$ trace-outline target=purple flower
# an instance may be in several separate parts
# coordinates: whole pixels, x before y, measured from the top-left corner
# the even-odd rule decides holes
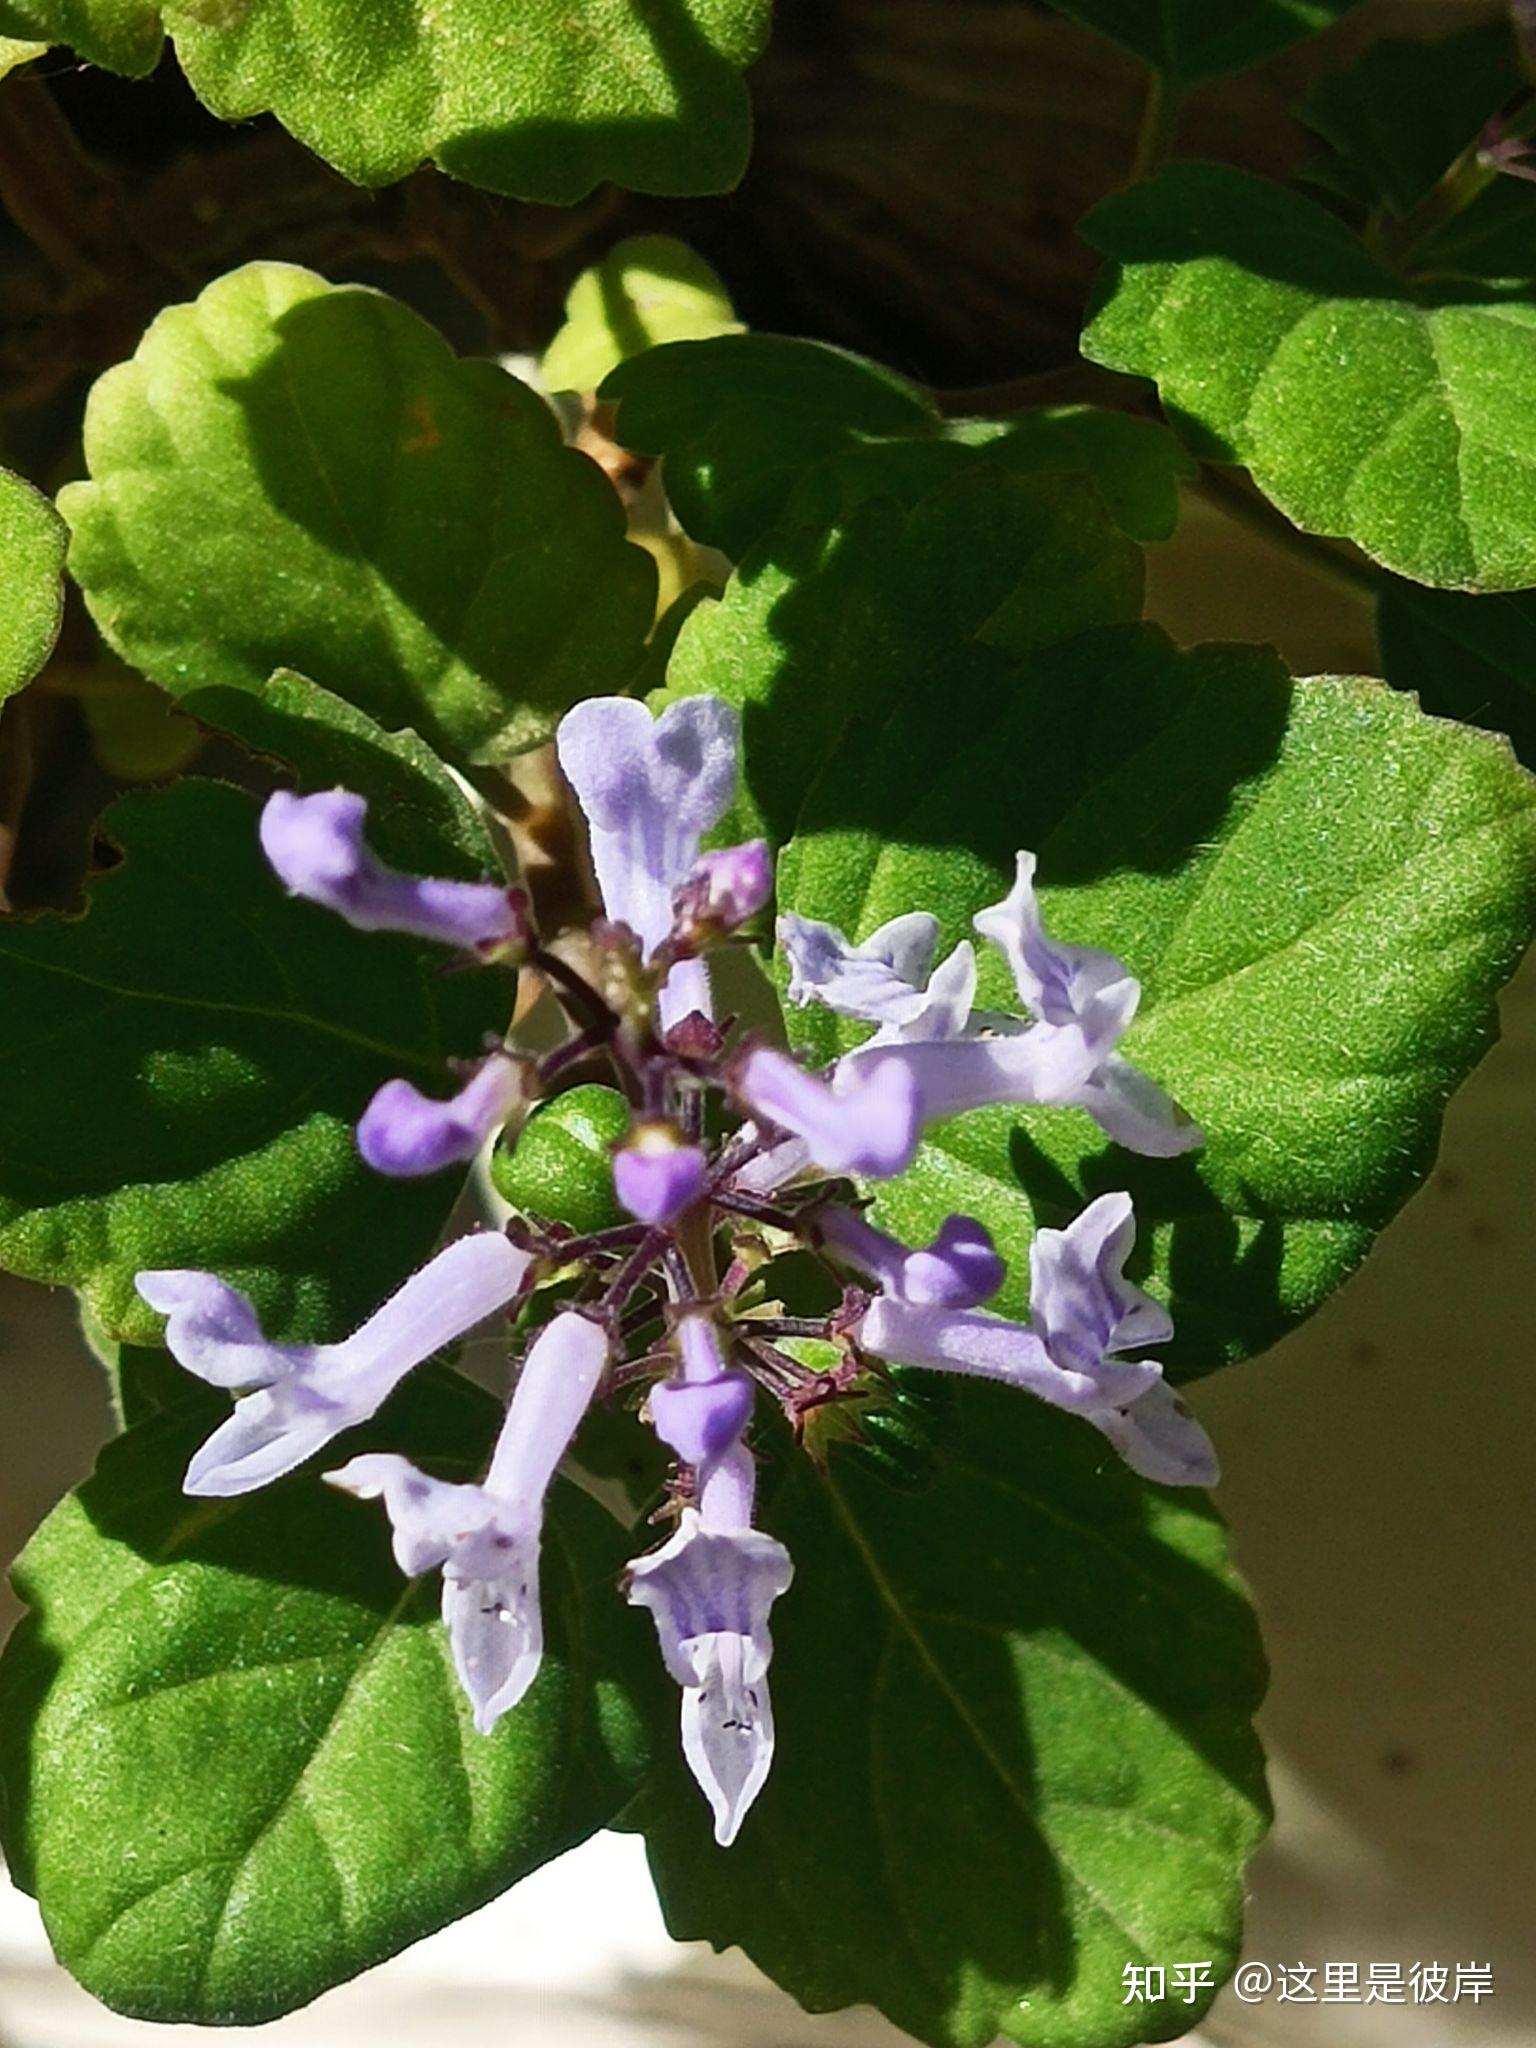
[[[614,1187],[621,1205],[638,1221],[654,1226],[672,1222],[700,1196],[707,1177],[707,1161],[700,1147],[685,1143],[674,1127],[661,1121],[637,1124],[614,1153]]]
[[[913,1257],[887,1239],[872,1248],[832,1212],[823,1225],[829,1245],[883,1285],[856,1327],[857,1340],[870,1352],[894,1363],[999,1379],[1091,1421],[1142,1476],[1173,1484],[1214,1485],[1218,1471],[1209,1438],[1163,1380],[1160,1364],[1119,1355],[1170,1339],[1173,1325],[1165,1309],[1124,1277],[1123,1266],[1135,1239],[1130,1196],[1116,1192],[1096,1199],[1064,1230],[1040,1229],[1030,1248],[1031,1306],[1028,1324],[1012,1322],[967,1304],[950,1305],[918,1278],[929,1299],[916,1299],[910,1287]]]
[[[828,1173],[889,1177],[905,1171],[915,1156],[919,1135],[919,1101],[916,1085],[906,1066],[893,1054],[872,1054],[857,1069],[844,1062],[832,1086],[806,1071],[787,1055],[770,1048],[757,1048],[746,1057],[737,1072],[737,1090],[754,1117],[804,1142],[809,1159]]]
[[[739,1443],[753,1412],[753,1384],[747,1374],[726,1362],[716,1325],[706,1310],[691,1310],[680,1316],[677,1327],[679,1371],[653,1388],[647,1401],[654,1432],[686,1466],[692,1467],[701,1486],[706,1483],[719,1461]]]
[[[791,1583],[794,1567],[782,1543],[750,1526],[756,1476],[751,1455],[739,1442],[716,1461],[699,1492],[697,1506],[682,1509],[677,1530],[661,1549],[630,1563],[627,1598],[651,1611],[666,1669],[682,1689],[681,1722],[683,1754],[713,1811],[716,1842],[728,1847],[768,1777],[774,1748],[774,1726],[767,1674],[772,1652],[769,1617],[773,1602]]]
[[[738,722],[735,710],[717,698],[698,696],[676,700],[654,721],[644,705],[627,698],[590,698],[566,714],[557,731],[557,757],[588,822],[594,867],[607,917],[631,928],[648,960],[673,933],[675,893],[687,882],[698,860],[702,837],[722,817],[735,791]],[[661,995],[661,1021],[667,1028],[695,1009],[711,1014],[707,976],[702,962],[687,959],[672,968]]]
[[[927,973],[938,926],[922,912],[889,923],[856,947],[831,926],[793,917],[781,918],[778,936],[791,965],[790,998],[801,1003],[818,1000],[840,1013],[878,1025],[872,1040],[840,1062],[839,1075],[885,1057],[901,1059],[911,1071],[924,1125],[976,1108],[1005,1103],[1075,1106],[1088,1110],[1108,1136],[1145,1155],[1173,1156],[1201,1143],[1202,1133],[1161,1089],[1115,1050],[1139,1003],[1141,985],[1116,956],[1100,950],[1057,944],[1045,933],[1033,887],[1035,856],[1019,853],[1014,887],[1003,901],[975,917],[976,929],[1002,950],[1012,969],[1019,1000],[1035,1021],[1027,1027],[1014,1018],[973,1010],[977,974],[972,948],[963,942],[935,972]]]
[[[260,842],[268,861],[289,892],[336,912],[358,930],[401,932],[470,951],[500,955],[521,950],[528,938],[527,916],[520,895],[503,884],[417,878],[396,872],[377,859],[364,843],[367,805],[362,797],[339,789],[303,796],[280,790],[267,799],[259,823]]]
[[[758,839],[702,855],[673,897],[674,931],[684,942],[697,944],[713,936],[734,932],[756,915],[768,901],[773,891],[773,865],[766,842]]]
[[[265,1339],[251,1302],[212,1273],[192,1270],[149,1270],[135,1276],[140,1297],[167,1317],[166,1342],[180,1365],[213,1385],[246,1390],[231,1414],[194,1455],[183,1483],[188,1494],[223,1497],[247,1493],[294,1470],[335,1437],[371,1417],[408,1372],[511,1300],[521,1286],[531,1260],[499,1234],[484,1232],[452,1243],[412,1277],[349,1337],[338,1343],[281,1345]]]
[[[998,1292],[1007,1268],[984,1224],[958,1213],[946,1217],[930,1247],[913,1251],[874,1227],[857,1211],[833,1204],[818,1213],[822,1239],[838,1256],[907,1304],[963,1309],[981,1305]]]
[[[1094,1066],[1071,1098],[1090,1113],[1109,1137],[1134,1151],[1157,1157],[1176,1156],[1203,1143],[1203,1133],[1164,1091],[1114,1050],[1138,1008],[1141,986],[1115,955],[1096,949],[1058,944],[1045,933],[1034,888],[1035,855],[1021,851],[1017,854],[1015,883],[1005,899],[975,917],[976,929],[1005,952],[1021,1003],[1039,1021],[1035,1029],[1077,1038],[1094,1057]]]
[[[528,1103],[529,1062],[499,1050],[484,1061],[453,1097],[444,1100],[425,1096],[409,1082],[400,1078],[385,1083],[372,1098],[357,1127],[358,1148],[365,1162],[378,1173],[393,1177],[419,1177],[474,1160],[489,1136],[505,1124]]]
[[[377,1453],[356,1458],[326,1477],[330,1483],[363,1499],[382,1498],[393,1529],[394,1551],[402,1569],[411,1577],[440,1566],[443,1573],[442,1608],[456,1671],[472,1706],[475,1728],[484,1735],[523,1698],[538,1671],[543,1649],[539,1562],[544,1496],[606,1367],[609,1345],[599,1325],[569,1310],[556,1316],[535,1340],[520,1376],[483,1484],[454,1484],[430,1477],[399,1456]]]

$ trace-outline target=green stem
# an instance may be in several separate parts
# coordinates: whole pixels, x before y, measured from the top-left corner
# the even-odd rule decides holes
[[[1170,153],[1182,109],[1184,93],[1181,84],[1155,69],[1151,74],[1130,174],[1130,183],[1136,183],[1149,177]]]
[[[1376,237],[1383,252],[1393,262],[1404,263],[1424,240],[1470,205],[1501,176],[1498,164],[1487,152],[1482,136],[1467,146],[1418,205],[1399,220],[1382,222]],[[1536,97],[1532,99],[1502,125],[1501,140],[1521,139],[1536,133]]]

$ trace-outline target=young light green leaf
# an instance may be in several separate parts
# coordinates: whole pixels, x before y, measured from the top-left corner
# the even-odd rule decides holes
[[[1122,531],[1140,540],[1167,539],[1177,519],[1176,483],[1195,467],[1171,434],[1157,424],[1081,406],[1039,408],[1003,418],[947,420],[923,392],[872,362],[821,343],[744,333],[716,340],[666,345],[632,357],[606,378],[601,395],[619,404],[616,433],[635,452],[664,457],[667,491],[678,518],[692,536],[739,559],[786,513],[818,524],[874,495],[888,495],[908,504],[979,460],[1024,473],[1052,471],[1081,473],[1095,482]]]
[[[939,915],[945,948],[972,934],[972,916],[1006,894],[1020,845],[1039,854],[1046,922],[1059,938],[1115,951],[1144,986],[1126,1055],[1170,1090],[1206,1131],[1203,1148],[1176,1161],[1141,1160],[1111,1145],[1083,1112],[990,1110],[961,1117],[931,1133],[911,1173],[878,1189],[878,1212],[896,1232],[920,1243],[952,1209],[980,1216],[1010,1252],[1009,1308],[1023,1308],[1022,1247],[1037,1224],[1063,1225],[1088,1197],[1121,1186],[1134,1193],[1151,1288],[1171,1305],[1179,1333],[1167,1356],[1183,1377],[1262,1350],[1336,1288],[1430,1167],[1445,1101],[1496,1034],[1495,996],[1536,927],[1536,787],[1499,741],[1422,715],[1406,697],[1368,681],[1325,679],[1292,684],[1270,654],[1235,647],[1179,652],[1150,627],[1085,636],[992,674],[945,670],[887,699],[879,727],[852,731],[824,751],[779,867],[780,905],[862,936],[893,915],[921,906]],[[824,1056],[856,1041],[857,1031],[814,1009],[791,1013],[791,1032]],[[982,947],[981,1006],[1018,1011],[1002,958]]]
[[[1166,2000],[1127,2001],[1125,1968],[1199,1958],[1219,1983],[1237,1956],[1243,1867],[1268,1820],[1261,1756],[1249,1723],[1265,1678],[1254,1619],[1226,1560],[1222,1528],[1202,1501],[1135,1482],[1085,1429],[1006,1388],[963,1387],[962,1425],[934,1450],[935,1479],[919,1494],[892,1489],[858,1460],[835,1452],[824,1479],[799,1460],[764,1516],[797,1561],[797,1579],[774,1613],[775,1762],[767,1786],[728,1853],[711,1847],[707,1814],[657,1726],[658,1771],[636,1807],[671,1932],[743,1949],[813,2012],[867,2001],[932,2048],[983,2048],[998,2037],[1047,2048],[1111,2048],[1185,2031],[1209,2001],[1210,1987],[1186,2004],[1170,1968]]]
[[[4,599],[0,607],[0,702],[25,685],[42,667],[55,644],[62,612],[62,580],[67,536],[62,522],[47,500],[20,478],[0,469],[0,575],[3,579]]]
[[[48,46],[45,42],[27,41],[0,34],[0,79],[22,65],[46,53]]]
[[[1242,464],[1284,514],[1308,532],[1349,538],[1387,566],[1419,582],[1488,591],[1536,583],[1536,304],[1516,292],[1471,284],[1410,287],[1379,266],[1338,220],[1299,195],[1235,171],[1184,164],[1103,203],[1085,222],[1084,233],[1113,260],[1082,346],[1091,360],[1157,381],[1164,404],[1204,455]]]
[[[961,475],[907,512],[888,497],[865,503],[829,532],[806,527],[774,534],[742,564],[721,602],[702,605],[689,617],[672,656],[664,698],[711,692],[742,711],[745,767],[737,803],[718,829],[721,843],[761,834],[778,846],[788,839],[823,767],[840,745],[876,731],[895,704],[914,691],[1011,686],[1018,650],[1140,614],[1142,585],[1141,553],[1112,529],[1098,495],[1080,478],[1015,477],[983,466]]]
[[[361,18],[354,0],[311,0],[299,11],[279,0],[0,0],[0,32],[70,44],[86,59],[134,76],[152,71],[168,31],[188,81],[215,114],[232,121],[270,111],[296,137],[358,184],[386,185],[430,160],[457,178],[525,199],[568,205],[607,180],[638,190],[672,194],[725,191],[746,167],[751,115],[741,72],[759,53],[768,33],[771,0],[666,0],[662,6],[610,6],[607,0],[517,0],[461,0],[450,8],[403,0]]]
[[[374,1090],[397,1072],[447,1094],[450,1056],[472,1055],[512,1012],[511,978],[497,971],[445,976],[441,952],[392,935],[355,933],[324,910],[287,898],[258,851],[255,802],[231,787],[191,781],[119,802],[103,823],[124,854],[122,867],[95,880],[83,920],[49,915],[0,923],[0,1006],[9,1084],[0,1096],[0,1263],[26,1277],[78,1287],[109,1335],[156,1342],[160,1324],[134,1293],[133,1274],[142,1267],[211,1267],[254,1297],[274,1335],[338,1337],[429,1251],[459,1191],[453,1174],[415,1182],[386,1180],[362,1166],[352,1129]],[[410,794],[381,805],[377,848],[386,858],[421,834],[423,812]],[[482,873],[447,833],[437,838],[438,873]]]
[[[707,339],[741,331],[724,284],[712,267],[683,242],[662,234],[625,238],[577,278],[566,300],[564,320],[541,359],[541,379],[550,391],[593,392],[622,361],[650,348],[674,341]]]
[[[1054,8],[1126,49],[1179,86],[1246,69],[1295,41],[1323,29],[1353,6],[1356,0],[1048,0]]]
[[[545,1658],[533,1690],[490,1738],[476,1734],[449,1660],[433,1581],[402,1581],[381,1513],[331,1491],[312,1471],[244,1499],[192,1503],[179,1492],[185,1461],[222,1407],[188,1381],[190,1400],[153,1415],[105,1450],[96,1474],[43,1524],[16,1569],[30,1611],[1,1662],[5,1849],[13,1871],[37,1895],[59,1959],[110,2007],[151,2020],[251,2025],[293,2008],[483,1902],[606,1822],[636,1786],[644,1760],[638,1725],[612,1675],[611,1629],[622,1612],[611,1582],[624,1557],[624,1532],[590,1501],[558,1481],[546,1516],[543,1555]],[[496,1430],[495,1404],[463,1382],[438,1374],[410,1384],[369,1433],[455,1478],[478,1470]]]
[[[1431,42],[1391,38],[1371,45],[1348,67],[1316,82],[1299,110],[1306,122],[1361,174],[1392,211],[1403,216],[1419,203],[1495,112],[1521,89],[1522,75],[1509,20],[1500,18]]]
[[[1483,596],[1431,591],[1395,579],[1384,586],[1377,607],[1377,629],[1384,674],[1392,685],[1415,694],[1425,710],[1506,734],[1526,767],[1536,766],[1536,591]]]
[[[654,607],[655,571],[647,555],[626,543],[620,501],[592,462],[562,445],[555,419],[535,393],[488,361],[456,361],[439,336],[402,305],[373,290],[333,287],[299,267],[256,263],[233,273],[155,319],[134,357],[99,380],[88,403],[84,446],[91,480],[67,487],[59,502],[74,531],[69,563],[109,644],[174,694],[211,683],[258,690],[273,670],[289,663],[390,726],[411,725],[442,752],[492,759],[542,740],[570,701],[621,682],[638,660]]]

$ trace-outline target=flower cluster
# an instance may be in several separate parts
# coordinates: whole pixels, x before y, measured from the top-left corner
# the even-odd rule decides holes
[[[373,1416],[406,1373],[486,1319],[514,1310],[536,1329],[483,1480],[451,1484],[390,1453],[356,1455],[325,1477],[358,1498],[382,1501],[403,1572],[439,1571],[451,1650],[478,1729],[487,1733],[532,1685],[542,1656],[538,1554],[545,1492],[591,1401],[644,1389],[642,1415],[674,1459],[667,1541],[628,1566],[627,1598],[651,1613],[666,1667],[681,1689],[683,1750],[728,1844],[767,1777],[773,1750],[770,1614],[794,1570],[783,1544],[753,1525],[756,1462],[748,1437],[760,1393],[800,1424],[819,1403],[868,1396],[885,1364],[999,1379],[1086,1420],[1141,1474],[1163,1483],[1207,1485],[1217,1476],[1210,1442],[1143,1351],[1172,1335],[1168,1314],[1123,1275],[1135,1228],[1129,1196],[1103,1194],[1063,1230],[1039,1229],[1029,1247],[1030,1315],[1022,1322],[990,1312],[1005,1264],[983,1224],[956,1214],[925,1247],[909,1248],[873,1226],[852,1183],[901,1174],[931,1123],[989,1103],[1076,1105],[1132,1150],[1167,1156],[1200,1142],[1197,1128],[1118,1052],[1140,985],[1113,954],[1055,943],[1041,924],[1031,855],[1020,853],[1013,889],[974,924],[1008,961],[1022,1016],[978,1012],[972,944],[934,966],[937,920],[915,911],[854,944],[830,926],[786,915],[778,925],[795,1004],[815,1002],[876,1027],[867,1042],[818,1073],[767,1043],[734,1043],[713,1012],[707,955],[757,917],[771,895],[772,865],[761,841],[700,852],[735,792],[737,718],[723,702],[694,696],[653,717],[630,699],[586,701],[560,725],[558,759],[586,819],[604,914],[587,934],[543,939],[518,888],[403,876],[369,851],[364,800],[345,791],[271,797],[260,821],[264,853],[286,888],[364,929],[409,932],[472,959],[519,962],[544,976],[571,1020],[568,1039],[542,1059],[499,1045],[441,1099],[391,1080],[362,1111],[357,1144],[373,1170],[406,1177],[463,1165],[582,1061],[603,1058],[633,1106],[633,1126],[614,1154],[614,1190],[632,1221],[583,1237],[523,1219],[451,1242],[343,1342],[308,1346],[269,1341],[247,1299],[210,1272],[148,1271],[137,1279],[181,1365],[238,1397],[185,1475],[189,1494],[233,1496],[282,1477]],[[840,1307],[826,1319],[791,1317],[753,1297],[751,1244],[810,1249],[840,1284]],[[790,1341],[815,1335],[836,1348],[839,1364],[812,1368]],[[538,1288],[558,1274],[561,1305],[539,1325]]]

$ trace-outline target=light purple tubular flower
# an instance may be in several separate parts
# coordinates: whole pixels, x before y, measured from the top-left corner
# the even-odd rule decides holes
[[[722,817],[735,791],[738,720],[734,708],[709,696],[679,698],[654,721],[645,705],[628,698],[590,698],[567,712],[557,731],[558,759],[587,819],[595,871],[607,916],[633,930],[648,959],[673,931],[673,897],[695,868],[703,836]],[[695,1009],[711,1014],[707,974],[701,961],[687,960],[672,968],[660,999],[661,1022],[667,1029]]]
[[[1096,1199],[1064,1231],[1039,1230],[1030,1246],[1031,1318],[1052,1356],[1065,1367],[1101,1375],[1111,1355],[1170,1340],[1174,1326],[1167,1310],[1124,1277],[1123,1266],[1134,1244],[1136,1225],[1130,1196],[1113,1192]],[[1168,1484],[1215,1485],[1220,1471],[1210,1439],[1157,1369],[1157,1377],[1131,1401],[1118,1396],[1089,1411],[1088,1418],[1106,1435],[1129,1465],[1142,1476]]]
[[[401,1178],[428,1175],[475,1159],[487,1139],[527,1103],[527,1063],[499,1051],[487,1058],[452,1098],[429,1098],[404,1078],[387,1081],[373,1096],[357,1126],[358,1149],[368,1165],[380,1174]]]
[[[166,1342],[179,1364],[213,1385],[248,1391],[194,1456],[183,1481],[187,1494],[222,1497],[247,1493],[294,1470],[335,1437],[371,1417],[408,1372],[515,1297],[531,1261],[498,1233],[483,1233],[452,1243],[412,1277],[349,1337],[338,1343],[280,1345],[265,1338],[250,1300],[210,1272],[179,1270],[140,1271],[135,1284],[143,1300],[167,1317]]]
[[[652,1226],[671,1223],[699,1198],[709,1171],[703,1150],[687,1143],[670,1124],[644,1123],[635,1126],[614,1153],[614,1186],[621,1205],[637,1220]]]
[[[773,891],[773,864],[767,844],[760,838],[701,855],[674,897],[674,915],[679,928],[732,933],[763,909]]]
[[[1044,930],[1034,886],[1035,856],[1022,850],[1017,854],[1015,882],[1006,899],[975,916],[976,929],[1000,948],[1009,961],[1020,1001],[1039,1022],[1031,1038],[1044,1031],[1065,1042],[1077,1041],[1091,1056],[1090,1070],[1070,1098],[1094,1117],[1106,1134],[1129,1149],[1150,1156],[1177,1156],[1202,1144],[1203,1132],[1158,1085],[1127,1061],[1114,1049],[1138,1008],[1141,985],[1116,956],[1105,951],[1056,943]]]
[[[819,1213],[822,1240],[843,1260],[911,1305],[968,1308],[979,1306],[997,1293],[1005,1278],[1006,1266],[986,1228],[978,1220],[954,1213],[945,1219],[929,1248],[912,1250],[873,1226],[859,1212],[833,1204]]]
[[[652,1389],[648,1401],[654,1431],[683,1463],[694,1469],[700,1484],[706,1484],[719,1460],[738,1445],[752,1414],[754,1391],[749,1375],[726,1361],[716,1324],[706,1311],[690,1310],[680,1318],[677,1329],[678,1371]]]
[[[768,1777],[773,1755],[774,1728],[767,1674],[772,1652],[769,1617],[773,1602],[792,1583],[793,1564],[782,1543],[750,1526],[755,1477],[751,1453],[738,1443],[719,1459],[700,1490],[697,1507],[683,1508],[677,1530],[661,1549],[629,1565],[628,1599],[652,1612],[666,1669],[682,1689],[681,1726],[684,1757],[711,1806],[716,1842],[728,1847]]]
[[[893,920],[856,946],[831,926],[792,916],[779,919],[779,941],[791,965],[790,999],[802,1003],[813,1000],[878,1027],[870,1042],[846,1057],[838,1072],[855,1071],[885,1051],[907,1062],[918,1091],[923,1125],[991,1104],[1071,1105],[1087,1109],[1110,1137],[1145,1155],[1172,1156],[1202,1143],[1202,1134],[1163,1090],[1118,1054],[1116,1046],[1140,1002],[1140,984],[1114,954],[1058,944],[1045,934],[1033,885],[1035,856],[1020,852],[1014,887],[1003,902],[977,915],[975,924],[1009,959],[1021,1003],[1036,1021],[1027,1028],[1018,1019],[974,1010],[977,976],[973,949],[964,942],[931,975],[928,971],[938,926],[925,912]]]
[[[572,1310],[555,1316],[535,1341],[522,1370],[484,1483],[455,1485],[423,1474],[401,1456],[368,1454],[325,1476],[330,1483],[363,1499],[382,1498],[393,1529],[394,1551],[403,1571],[412,1576],[440,1566],[443,1572],[442,1609],[456,1670],[479,1732],[486,1735],[524,1696],[538,1672],[543,1645],[538,1563],[545,1493],[607,1365],[609,1342],[598,1325]]]
[[[892,1362],[1003,1380],[1090,1421],[1112,1442],[1135,1471],[1164,1483],[1210,1485],[1218,1477],[1215,1456],[1207,1436],[1163,1380],[1160,1364],[1119,1356],[1125,1351],[1168,1341],[1173,1327],[1166,1310],[1124,1278],[1123,1265],[1135,1239],[1131,1198],[1118,1192],[1096,1199],[1064,1230],[1040,1230],[1031,1245],[1031,1322],[1023,1325],[970,1308],[917,1303],[904,1292],[905,1264],[863,1315],[855,1333],[865,1349]]]
[[[978,974],[973,947],[963,941],[931,975],[927,970],[937,926],[925,912],[884,925],[859,946],[852,946],[836,928],[791,916],[779,919],[779,939],[791,966],[790,999],[803,1002],[818,1000],[842,1014],[878,1025],[873,1037],[839,1064],[839,1077],[857,1073],[885,1054],[903,1060],[914,1079],[923,1127],[971,1109],[1002,1103],[1064,1104],[1078,1101],[1105,1055],[1077,1029],[1027,1028],[1014,1019],[973,1012]]]
[[[393,870],[371,853],[364,840],[367,806],[363,797],[339,789],[305,796],[279,790],[267,799],[259,822],[260,841],[267,860],[290,893],[334,911],[359,930],[400,932],[469,951],[492,952],[520,947],[528,937],[526,914],[515,893],[503,884],[412,877]]]
[[[787,1054],[761,1047],[748,1055],[737,1074],[737,1089],[753,1116],[804,1142],[809,1158],[826,1173],[890,1177],[905,1171],[915,1157],[920,1133],[920,1104],[916,1086],[905,1064],[894,1056],[874,1055],[856,1071],[840,1072],[835,1086],[805,1071]]]

